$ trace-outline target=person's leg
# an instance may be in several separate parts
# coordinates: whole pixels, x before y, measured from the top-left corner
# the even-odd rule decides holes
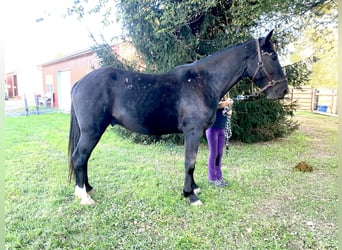
[[[222,129],[217,132],[217,157],[215,163],[216,176],[218,180],[222,180],[222,169],[221,171],[222,165],[222,159],[224,150],[225,140],[224,129]]]
[[[215,128],[210,128],[206,130],[206,135],[208,143],[209,152],[208,165],[208,180],[213,181],[218,179],[216,175],[216,169],[215,163],[217,156],[217,142],[218,144],[217,137],[216,132],[217,132]]]

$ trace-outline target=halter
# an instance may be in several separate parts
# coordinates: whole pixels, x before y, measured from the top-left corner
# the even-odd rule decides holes
[[[278,80],[273,80],[270,75],[266,68],[265,69],[264,64],[262,60],[262,55],[266,55],[270,56],[271,54],[272,53],[268,53],[261,50],[259,42],[259,39],[255,39],[256,43],[257,50],[258,56],[258,60],[257,67],[252,79],[252,85],[257,75],[257,74],[260,70],[263,71],[266,76],[268,80],[267,84],[257,92],[257,95],[263,92],[270,87],[274,86],[279,83],[281,83],[288,80],[286,78],[282,78]]]

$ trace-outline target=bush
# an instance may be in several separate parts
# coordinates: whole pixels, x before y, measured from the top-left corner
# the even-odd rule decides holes
[[[184,137],[181,133],[165,135],[158,136],[154,135],[145,135],[136,133],[129,130],[121,126],[114,126],[112,129],[113,131],[122,137],[132,141],[132,142],[142,144],[151,144],[159,142],[166,141],[173,144],[182,145],[184,142]]]
[[[279,101],[269,100],[264,97],[258,96],[254,97],[250,97],[244,100],[235,101],[233,107],[233,114],[231,123],[232,125],[233,139],[248,143],[271,140],[275,138],[283,136],[298,128],[298,124],[291,119],[295,108],[295,104],[286,105]]]

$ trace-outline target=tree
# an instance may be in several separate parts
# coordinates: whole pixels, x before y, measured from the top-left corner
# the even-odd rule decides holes
[[[312,72],[308,80],[309,84],[313,87],[319,88],[320,87],[326,87],[337,88],[338,83],[337,76],[337,33],[335,29],[331,27],[326,27],[325,30],[322,30],[318,38],[318,35],[312,27],[308,27],[305,31],[304,35],[299,41],[294,44],[295,50],[291,55],[291,61],[296,63],[305,61]]]
[[[124,32],[123,36],[130,38],[142,56],[147,66],[147,71],[157,72],[166,71],[177,65],[197,60],[225,47],[249,38],[253,34],[265,34],[266,29],[276,28],[280,50],[284,49],[287,44],[298,39],[309,22],[318,27],[325,26],[329,23],[337,23],[337,13],[331,10],[337,9],[337,2],[330,0],[294,0],[248,0],[244,1],[224,0],[189,0],[185,1],[177,0],[168,0],[160,1],[144,0],[140,1],[132,0],[99,0],[95,6],[90,6],[90,2],[75,1],[73,6],[69,10],[69,14],[75,14],[80,18],[87,14],[100,13],[103,17],[103,24],[108,25],[117,19],[121,20]],[[118,10],[114,17],[114,9]],[[330,18],[316,18],[324,16]]]
[[[214,52],[252,37],[264,34],[272,28],[276,29],[277,50],[283,55],[288,54],[287,45],[299,39],[309,23],[313,27],[326,27],[337,22],[337,2],[330,0],[246,0],[242,1],[232,0],[166,0],[162,1],[148,0],[98,0],[98,5],[85,8],[86,3],[76,2],[69,10],[69,14],[75,14],[80,18],[86,14],[103,13],[103,22],[107,25],[113,22],[113,9],[117,9],[117,18],[121,20],[124,32],[123,36],[130,38],[142,57],[145,64],[147,72],[165,72],[178,65],[198,60]],[[280,109],[275,110],[271,104],[266,104],[270,109],[264,110],[265,114],[274,112],[269,119],[263,119],[263,125],[258,126],[258,131],[270,138],[268,130],[273,129],[274,135],[279,136],[278,131],[286,131],[282,125],[287,123],[285,117],[293,112],[286,105],[280,105]],[[308,61],[299,61],[294,64],[285,68],[290,84],[297,86],[308,81],[310,72]],[[249,81],[242,81],[231,91],[232,97],[242,93],[247,94],[251,93]],[[249,103],[247,101],[240,104],[247,106],[238,108],[248,112]],[[254,104],[253,108],[258,104],[265,106],[265,102],[252,100]],[[260,113],[255,119],[260,121]],[[247,138],[243,141],[255,141]],[[318,38],[321,33],[317,33]]]

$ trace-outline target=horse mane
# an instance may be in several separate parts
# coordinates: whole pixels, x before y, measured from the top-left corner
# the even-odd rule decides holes
[[[193,63],[181,65],[179,66],[183,66],[197,64],[204,62],[211,59],[211,58],[223,53],[228,52],[236,48],[241,47],[241,46],[252,42],[253,40],[254,42],[254,38],[248,40],[247,41],[238,43],[227,47],[221,50],[215,52],[205,57],[195,61]]]

